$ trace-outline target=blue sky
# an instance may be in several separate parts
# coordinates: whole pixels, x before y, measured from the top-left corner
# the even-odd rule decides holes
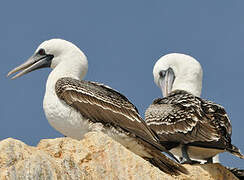
[[[100,82],[110,86],[127,96],[131,102],[135,104],[143,117],[146,109],[155,98],[161,97],[161,92],[153,82],[152,69],[154,64],[160,56],[173,52],[185,53],[194,57],[201,63],[204,73],[202,97],[217,102],[225,107],[231,119],[233,127],[232,142],[244,152],[243,107],[244,95],[243,71],[244,59],[244,1],[239,0],[233,1],[212,1],[208,0],[204,1],[189,0],[185,1],[171,0],[166,1],[160,0],[129,0],[117,1],[113,0],[65,1],[51,1],[43,0],[36,3],[32,1],[14,1],[10,0],[0,2],[0,45],[1,59],[0,74],[1,90],[0,117],[1,121],[0,132],[0,139],[11,137],[19,139],[30,145],[36,145],[42,138],[53,138],[62,136],[49,125],[45,117],[42,107],[42,103],[45,87],[45,83],[50,69],[39,70],[12,81],[5,77],[7,72],[26,60],[34,51],[41,42],[53,38],[60,38],[71,41],[81,48],[88,58],[89,64],[89,69],[85,79]],[[221,157],[223,164],[233,167],[244,167],[244,161],[237,158],[225,152]]]

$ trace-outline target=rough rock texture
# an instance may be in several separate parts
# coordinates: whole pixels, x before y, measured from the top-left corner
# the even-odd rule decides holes
[[[26,179],[30,180],[45,179],[87,179],[118,179],[125,180],[130,179],[147,180],[151,179],[155,180],[160,179],[165,179],[169,180],[178,179],[183,180],[190,179],[206,180],[219,179],[217,180],[237,179],[229,171],[219,164],[199,165],[192,166],[190,165],[184,165],[190,173],[189,175],[171,176],[162,172],[157,168],[153,166],[148,162],[128,150],[118,143],[114,141],[109,137],[99,132],[93,132],[86,134],[84,139],[80,141],[69,138],[45,139],[40,141],[40,143],[35,147],[28,146],[21,141],[10,138],[0,141],[0,180],[17,179]]]

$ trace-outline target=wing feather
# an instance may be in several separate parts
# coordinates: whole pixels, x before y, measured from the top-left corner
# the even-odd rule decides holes
[[[210,101],[207,101],[188,93],[184,91],[174,91],[169,97],[156,99],[153,104],[149,106],[145,113],[145,118],[147,125],[153,129],[158,135],[161,142],[175,143],[182,143],[186,144],[190,143],[192,144],[200,142],[210,142],[208,143],[216,142],[216,148],[225,148],[227,144],[231,144],[231,125],[228,117],[223,107]]]
[[[95,122],[99,122],[111,124],[133,133],[142,138],[149,141],[151,139],[158,141],[156,136],[146,124],[144,120],[140,116],[135,106],[123,95],[107,86],[98,83],[87,81],[81,81],[70,78],[62,78],[57,81],[55,89],[57,96],[71,106],[78,110],[82,115]]]

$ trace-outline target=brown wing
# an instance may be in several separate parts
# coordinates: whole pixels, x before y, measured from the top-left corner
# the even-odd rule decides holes
[[[217,129],[221,128],[222,129],[226,132],[227,135],[231,136],[232,132],[232,128],[230,120],[223,106],[217,104],[213,102],[198,98],[201,102],[201,106],[203,111],[208,118],[212,120],[215,125],[217,125]]]
[[[157,99],[149,107],[146,111],[145,115],[146,119],[146,123],[158,134],[161,142],[170,148],[180,143],[188,144],[189,143],[197,143],[202,146],[210,146],[223,149],[222,148],[226,147],[226,143],[230,143],[231,130],[231,126],[228,118],[226,113],[222,107],[209,101],[202,100],[202,99],[194,96],[184,91],[174,91],[171,95],[165,98]]]
[[[104,124],[108,124],[119,127],[140,137],[146,140],[152,139],[156,141],[157,140],[155,135],[148,127],[142,119],[139,114],[136,108],[126,97],[114,90],[108,87],[101,84],[96,83],[87,81],[81,81],[70,78],[62,78],[57,81],[56,86],[56,93],[60,99],[64,100],[67,104],[77,109],[82,115],[95,122],[101,122]]]
[[[149,150],[152,157],[150,160],[150,162],[158,167],[165,172],[172,174],[179,174],[179,172],[187,173],[186,169],[161,153],[162,150],[167,153],[174,158],[176,158],[159,143],[156,136],[146,124],[144,120],[140,116],[136,108],[126,97],[114,90],[108,87],[101,84],[96,83],[87,81],[81,81],[70,78],[62,78],[57,81],[55,88],[57,96],[69,105],[77,109],[82,115],[95,122],[100,122],[105,125],[108,124],[117,127],[121,128],[130,134],[139,137],[137,141],[142,143]]]

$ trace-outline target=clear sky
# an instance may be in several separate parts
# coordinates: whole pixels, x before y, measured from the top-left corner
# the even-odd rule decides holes
[[[85,79],[100,82],[110,86],[124,94],[133,103],[137,106],[143,118],[144,112],[154,99],[162,96],[160,91],[153,82],[152,69],[154,64],[160,56],[173,52],[185,53],[194,57],[201,63],[204,73],[202,97],[217,102],[225,107],[230,117],[233,127],[232,142],[244,152],[244,109],[243,105],[244,97],[243,67],[244,63],[244,1],[240,0],[233,1],[215,0],[217,1],[207,0],[203,1],[189,0],[182,1],[176,0],[125,0],[121,1],[111,0],[50,1],[46,0],[38,1],[16,1],[10,0],[0,2],[0,50],[1,54],[0,79],[1,84],[0,103],[0,139],[11,137],[19,139],[30,145],[36,145],[42,138],[53,138],[62,136],[51,127],[45,117],[42,107],[42,102],[45,89],[45,83],[50,69],[44,69],[30,73],[15,80],[9,80],[6,76],[8,71],[25,61],[34,51],[41,42],[53,38],[61,38],[75,43],[88,56],[89,69]],[[220,157],[224,165],[244,168],[244,161],[226,153]]]

